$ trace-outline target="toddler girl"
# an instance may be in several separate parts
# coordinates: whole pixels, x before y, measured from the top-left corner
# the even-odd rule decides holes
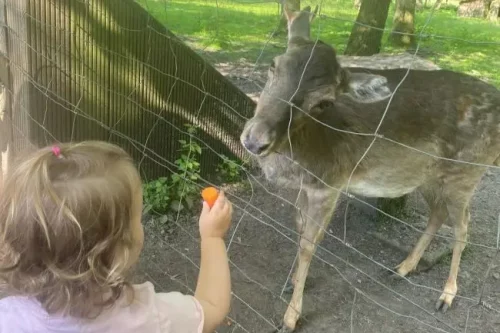
[[[91,141],[40,149],[11,169],[0,188],[0,295],[8,296],[0,300],[0,333],[35,332],[56,332],[60,333],[93,332],[98,333],[155,332],[212,332],[229,312],[231,289],[227,255],[223,238],[231,223],[232,205],[221,192],[212,209],[205,202],[199,221],[201,240],[201,264],[195,296],[184,295],[178,292],[155,293],[152,283],[133,285],[127,282],[126,274],[137,261],[142,248],[144,235],[141,222],[142,204],[142,189],[140,177],[129,155],[119,147],[108,143]]]

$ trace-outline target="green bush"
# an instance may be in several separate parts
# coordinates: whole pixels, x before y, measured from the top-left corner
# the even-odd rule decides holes
[[[221,155],[223,161],[219,163],[216,169],[218,175],[223,181],[232,182],[239,180],[243,171],[242,167],[246,164],[245,160],[241,165],[236,161],[230,159],[223,155]]]
[[[180,156],[175,162],[177,170],[169,177],[162,177],[147,183],[143,185],[143,193],[146,211],[151,211],[156,214],[162,215],[172,211],[178,212],[185,208],[192,208],[194,198],[199,194],[197,183],[200,178],[200,165],[199,161],[202,151],[200,146],[193,138],[196,133],[196,127],[189,125],[185,125],[189,134],[189,140],[178,140],[181,145]]]
[[[145,205],[145,210],[149,212],[150,211],[156,212],[161,214],[165,213],[169,210],[171,194],[172,185],[169,177],[162,177],[158,179],[147,183],[143,185],[143,194]]]

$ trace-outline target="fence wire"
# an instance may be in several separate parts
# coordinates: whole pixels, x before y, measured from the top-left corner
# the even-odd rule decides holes
[[[409,69],[393,93],[374,133],[350,132],[323,124],[333,131],[372,137],[372,142],[352,171],[346,189],[332,188],[342,194],[345,210],[335,221],[343,220],[342,231],[324,230],[326,238],[319,246],[308,277],[317,282],[303,293],[305,301],[300,332],[317,332],[323,327],[328,327],[325,331],[348,332],[498,332],[500,295],[491,290],[491,273],[497,269],[500,237],[500,218],[487,222],[488,230],[481,229],[476,241],[467,241],[473,259],[463,259],[461,270],[475,270],[459,279],[459,290],[451,310],[445,315],[432,311],[433,303],[441,293],[448,266],[438,264],[428,272],[395,280],[383,273],[394,273],[394,257],[388,262],[380,258],[380,250],[385,256],[391,251],[374,244],[366,229],[358,230],[348,225],[360,226],[350,218],[354,203],[390,218],[391,222],[421,235],[426,232],[410,221],[383,211],[368,201],[349,193],[351,177],[376,140],[385,140],[433,158],[495,170],[500,167],[440,157],[378,134],[393,97],[409,73]],[[279,330],[282,318],[289,301],[286,291],[297,256],[299,233],[290,221],[298,208],[298,194],[266,183],[259,171],[237,164],[247,187],[223,186],[235,206],[235,219],[226,244],[233,278],[233,306],[229,316],[218,332],[259,332]],[[7,84],[4,90],[19,104],[10,116],[15,136],[32,145],[46,144],[61,141],[49,124],[51,105],[70,116],[69,140],[77,140],[77,119],[83,119],[106,135],[109,141],[125,143],[134,153],[139,166],[152,165],[166,174],[178,173],[174,157],[163,155],[153,142],[157,128],[167,128],[165,144],[170,139],[184,138],[201,146],[204,153],[215,155],[218,162],[230,160],[213,143],[184,129],[181,123],[167,117],[167,107],[153,108],[151,103],[143,104],[134,97],[148,84],[146,77],[134,78],[137,82],[129,89],[113,86],[84,71],[74,73],[63,78],[64,71],[41,83],[32,70],[16,59],[9,59],[10,68],[29,82],[32,91],[44,96],[43,117],[34,117],[31,104],[15,98],[20,93]],[[228,95],[206,88],[212,84],[208,66],[202,66],[190,77],[179,77],[182,42],[161,30],[153,16],[149,16],[144,26],[138,29],[119,24],[107,25],[121,31],[148,32],[143,58],[133,60],[135,64],[172,83],[164,92],[163,106],[174,105],[179,96],[174,93],[177,86],[189,87],[201,95],[198,104],[184,104],[191,109],[190,122],[212,133],[225,129],[215,124],[208,124],[203,114],[207,108],[223,108],[231,113],[238,130],[250,116],[247,111],[248,105],[238,105]],[[158,291],[181,290],[192,293],[195,287],[199,260],[199,251],[196,218],[179,211],[167,220],[176,227],[172,235],[166,233],[160,218],[147,218],[145,222],[147,240],[137,275],[151,281]],[[116,107],[134,108],[140,113],[153,119],[144,135],[135,137],[118,126],[128,116],[124,113],[110,122],[86,110],[83,95],[72,99],[54,87],[65,83],[77,88],[81,83],[106,95],[119,97]],[[254,77],[262,73],[267,53],[275,55],[273,40],[280,20],[276,14],[276,26],[269,36],[262,36],[261,46],[244,77],[260,92],[263,88],[262,81]],[[429,34],[424,31],[432,21],[437,2],[429,13],[421,30],[416,34],[417,44],[409,68],[417,57],[422,39],[434,38],[476,45],[499,45],[500,42],[472,40],[449,36]],[[167,48],[175,62],[168,72],[153,66],[158,36],[180,46]],[[86,38],[83,46],[110,55],[116,61],[126,61],[130,55]],[[9,21],[5,26],[10,42],[38,53],[39,48],[9,26]],[[201,189],[208,185],[219,186],[209,177],[201,176],[197,182],[191,177],[197,175],[185,170],[181,175],[185,182]],[[6,1],[5,8],[31,20],[32,24],[43,24],[55,30],[30,12],[21,9],[12,1]],[[138,1],[150,13],[156,12],[156,2],[163,2],[164,15],[174,15],[170,0],[150,1]],[[220,13],[225,7],[248,3],[244,1],[214,1],[215,25],[225,18]],[[36,142],[19,123],[19,118],[26,119],[42,132],[43,142]],[[327,20],[357,24],[361,23],[320,13],[315,43],[322,39],[322,23]],[[38,55],[46,67],[62,68],[60,60],[47,53]],[[67,42],[63,39],[52,46],[57,54],[70,55]],[[219,56],[206,47],[198,49],[215,67]],[[294,159],[292,155],[288,160],[326,186],[332,187]],[[77,30],[71,38],[81,38],[100,32]],[[436,234],[437,240],[454,240],[450,236]],[[147,173],[143,173],[145,183],[156,179]],[[46,6],[61,6],[60,1],[47,1]],[[317,1],[322,10],[329,5],[325,1]],[[485,212],[473,211],[473,220]],[[278,101],[294,106],[291,99]],[[469,267],[470,261],[477,261],[482,264]],[[263,1],[275,9],[276,2]],[[480,227],[471,222],[470,231]],[[60,9],[58,13],[62,19],[66,12]],[[217,37],[208,38],[207,46]],[[93,2],[80,1],[87,6]],[[180,197],[186,195],[184,186]],[[313,223],[322,224],[307,216]]]

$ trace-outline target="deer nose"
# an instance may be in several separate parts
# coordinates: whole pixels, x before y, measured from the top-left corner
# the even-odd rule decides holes
[[[266,151],[271,145],[271,142],[270,142],[266,140],[262,140],[263,138],[259,135],[260,136],[256,136],[254,133],[253,135],[251,130],[244,132],[241,138],[241,141],[244,147],[251,153],[255,155],[259,155]]]
[[[254,155],[260,156],[266,153],[270,149],[273,144],[274,140],[274,135],[272,130],[267,123],[263,122],[257,118],[253,118],[247,125],[242,134],[240,139],[242,144],[247,151]]]
[[[262,143],[257,141],[251,140],[250,141],[247,137],[247,140],[245,140],[244,145],[247,150],[253,154],[258,155],[262,154],[264,152],[270,147],[270,143]]]

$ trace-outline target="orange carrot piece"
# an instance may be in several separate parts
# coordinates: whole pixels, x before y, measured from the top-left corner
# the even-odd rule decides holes
[[[201,193],[202,197],[207,204],[211,207],[213,206],[218,197],[219,193],[217,189],[213,187],[206,187]]]

